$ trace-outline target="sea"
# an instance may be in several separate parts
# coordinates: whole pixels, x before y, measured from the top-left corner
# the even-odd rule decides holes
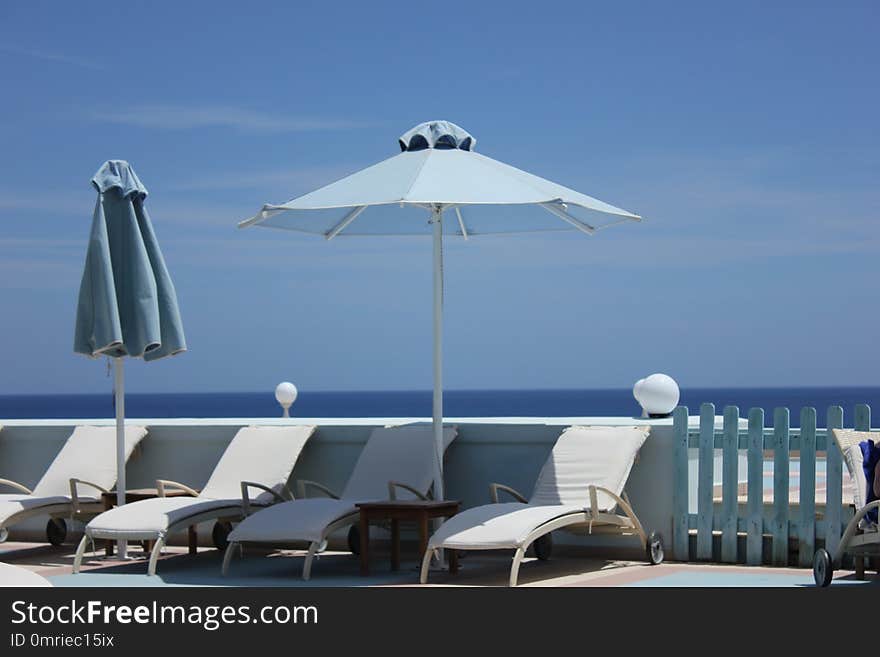
[[[539,390],[449,390],[444,392],[444,414],[448,417],[499,417],[522,416],[545,417],[610,416],[638,416],[640,409],[629,389],[543,389]],[[834,387],[766,388],[682,388],[680,404],[688,406],[692,414],[698,414],[701,403],[714,402],[718,413],[727,405],[736,405],[744,417],[751,407],[762,407],[768,412],[775,407],[789,407],[793,426],[797,426],[801,407],[816,407],[820,425],[824,425],[825,408],[834,405],[843,406],[846,419],[851,419],[854,405],[865,403],[880,409],[880,387]],[[126,398],[126,416],[133,418],[235,418],[278,417],[282,412],[270,390],[265,392],[127,393]],[[338,392],[301,390],[290,412],[294,416],[313,418],[352,417],[427,417],[431,415],[432,391],[354,391]],[[102,394],[0,395],[0,425],[4,419],[39,419],[50,418],[89,419],[114,417],[112,390]]]

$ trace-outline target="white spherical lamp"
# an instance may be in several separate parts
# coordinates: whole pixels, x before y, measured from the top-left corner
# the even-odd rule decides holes
[[[665,417],[670,415],[673,410],[678,404],[680,396],[680,391],[676,381],[666,374],[655,373],[637,382],[633,389],[634,396],[643,409],[643,417]]]
[[[275,388],[275,397],[277,401],[281,406],[283,410],[283,418],[289,418],[289,410],[296,399],[298,394],[296,386],[289,382],[282,382]]]

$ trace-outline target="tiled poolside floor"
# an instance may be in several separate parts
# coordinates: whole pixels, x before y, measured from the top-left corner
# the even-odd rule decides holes
[[[401,571],[394,573],[389,570],[387,556],[380,552],[374,556],[373,571],[370,577],[359,577],[358,560],[346,553],[326,553],[314,564],[312,581],[304,582],[300,577],[304,553],[293,551],[269,556],[258,551],[234,562],[228,579],[220,576],[221,554],[215,550],[203,550],[190,557],[182,548],[171,548],[160,564],[157,577],[147,577],[145,560],[140,558],[127,562],[102,558],[89,559],[82,574],[72,576],[73,549],[68,546],[57,548],[40,544],[7,543],[0,546],[0,561],[27,568],[46,577],[56,586],[117,587],[182,586],[328,587],[403,586],[417,585],[418,577],[415,561],[405,562]],[[635,561],[614,561],[584,556],[574,551],[558,550],[551,561],[526,560],[520,572],[520,586],[579,587],[608,586],[639,587],[813,587],[812,571],[804,569],[666,563],[654,567]],[[506,586],[510,555],[503,553],[472,553],[463,559],[461,572],[454,576],[444,572],[432,573],[431,584],[444,586]],[[880,585],[880,575],[869,573],[865,582],[856,581],[852,572],[842,571],[835,576],[835,583],[853,585]]]

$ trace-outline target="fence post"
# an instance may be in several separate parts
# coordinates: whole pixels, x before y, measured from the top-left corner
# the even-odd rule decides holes
[[[727,406],[724,410],[723,440],[722,481],[722,529],[721,562],[735,563],[737,559],[738,476],[738,436],[739,412],[737,406]]]
[[[870,406],[866,404],[857,404],[855,408],[854,429],[858,431],[870,431],[871,415]]]
[[[800,422],[800,444],[799,477],[800,481],[799,492],[800,516],[798,527],[798,562],[801,567],[810,567],[815,549],[815,528],[816,524],[815,511],[816,469],[816,432],[817,416],[815,408],[805,407],[801,409]]]
[[[827,429],[826,448],[826,502],[825,515],[826,519],[825,542],[825,547],[832,555],[836,556],[841,536],[842,498],[842,455],[835,443],[831,429],[843,427],[844,420],[843,409],[839,406],[828,407],[826,425]]]
[[[714,510],[713,505],[714,436],[715,410],[714,404],[703,403],[700,410],[700,427],[698,473],[698,509],[697,532],[697,559],[709,561],[712,559],[712,537]]]
[[[689,417],[687,407],[679,406],[673,412],[674,447],[673,500],[673,550],[674,558],[679,561],[689,561],[689,473],[688,428]]]
[[[764,487],[763,483],[764,421],[764,411],[760,408],[752,408],[749,412],[748,445],[748,467],[747,528],[746,561],[747,565],[761,565],[763,558],[763,495]]]
[[[789,511],[789,495],[790,423],[789,410],[785,408],[775,408],[774,415],[774,507],[772,558],[773,565],[780,566],[786,566],[788,561]]]

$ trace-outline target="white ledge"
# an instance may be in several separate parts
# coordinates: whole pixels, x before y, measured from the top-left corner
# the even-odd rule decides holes
[[[381,426],[432,422],[430,417],[347,418],[273,418],[126,418],[126,423],[150,426],[236,426],[253,425],[274,426],[305,425],[328,426]],[[476,425],[480,424],[497,425],[545,425],[549,426],[588,425],[615,426],[641,425],[658,426],[672,426],[672,418],[655,418],[599,416],[573,416],[569,417],[448,417],[443,419],[445,424]],[[111,418],[90,419],[16,419],[0,420],[2,426],[42,426],[46,427],[79,425],[112,426],[116,421]],[[689,425],[699,424],[699,416],[690,416]],[[721,416],[716,416],[716,424],[722,420]]]

